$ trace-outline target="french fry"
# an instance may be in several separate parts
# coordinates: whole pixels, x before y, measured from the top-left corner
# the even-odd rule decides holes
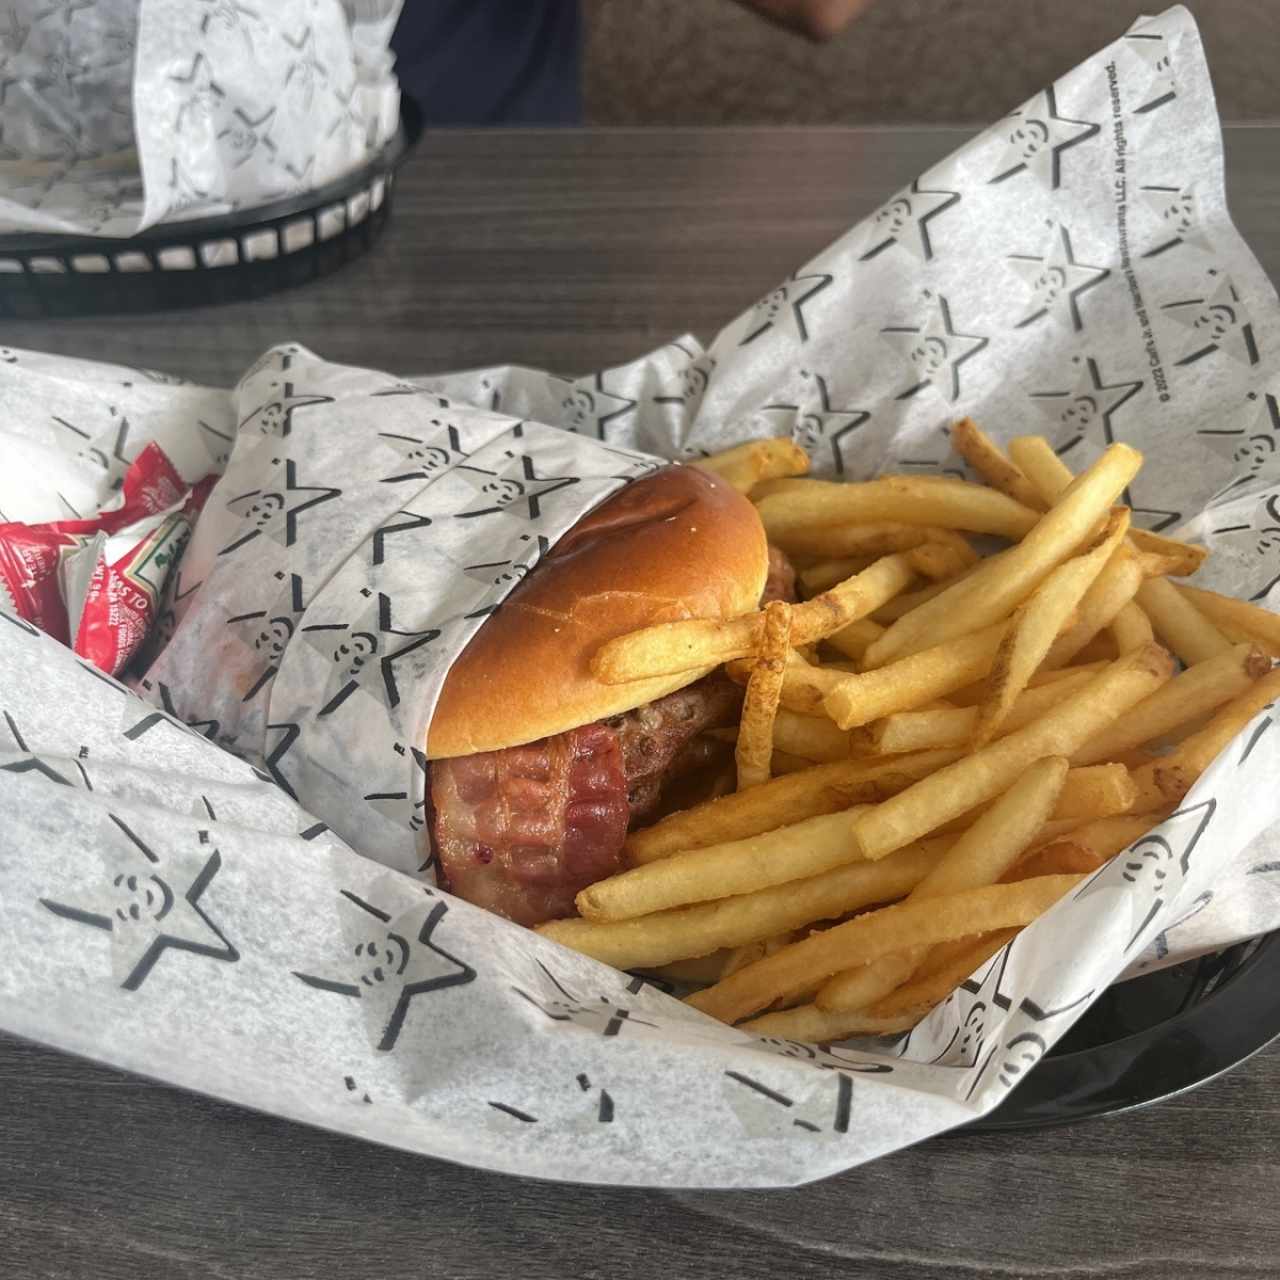
[[[760,652],[746,686],[735,751],[738,790],[745,790],[769,780],[775,724],[792,630],[792,606],[784,601],[772,601],[765,608],[764,632]]]
[[[1159,646],[1150,646],[1121,658],[1076,694],[1050,709],[1043,717],[935,773],[869,810],[858,821],[853,835],[864,857],[875,859],[931,831],[989,799],[1007,787],[1028,762],[1046,755],[1070,756],[1098,732],[1172,676],[1172,659]]]
[[[944,897],[901,903],[867,913],[794,944],[687,998],[689,1005],[732,1024],[823,977],[873,961],[894,952],[950,940],[970,934],[1023,926],[1035,919],[1080,881],[1080,876],[1044,876],[1007,885],[992,885]]]
[[[844,729],[854,728],[898,711],[910,710],[943,696],[985,674],[989,670],[1008,624],[999,622],[981,630],[909,656],[883,667],[844,677],[824,698],[823,706],[828,716]]]
[[[1000,878],[1003,883],[1045,875],[1064,874],[1090,874],[1104,864],[1107,858],[1088,845],[1075,842],[1068,836],[1035,849],[1022,858]]]
[[[1130,547],[1118,546],[1079,602],[1076,612],[1076,621],[1055,639],[1043,661],[1043,667],[1050,670],[1081,659],[1090,643],[1109,625],[1125,606],[1132,602],[1143,582],[1142,568]]]
[[[1163,804],[1179,802],[1203,772],[1252,719],[1280,695],[1280,668],[1276,668],[1257,681],[1244,693],[1221,708],[1204,728],[1184,739],[1172,753],[1134,771],[1134,779],[1140,789],[1136,806],[1155,808]]]
[[[969,633],[1004,617],[1086,539],[1142,465],[1142,455],[1125,445],[1114,444],[1071,485],[1016,546],[1009,548],[996,560],[984,562],[963,580],[898,620],[867,650],[865,661],[874,667],[945,639]]]
[[[919,575],[934,581],[948,581],[964,570],[978,564],[978,554],[957,534],[950,534],[954,541],[933,538],[906,553],[908,560]],[[951,533],[940,529],[939,533]]]
[[[889,760],[851,760],[835,764],[812,766],[790,776],[777,778],[747,792],[733,793],[669,815],[653,825],[630,833],[623,849],[630,865],[640,866],[692,849],[762,834],[787,824],[881,800],[959,758],[959,750],[939,750],[899,756]]]
[[[1082,821],[1127,812],[1137,800],[1137,788],[1124,765],[1116,763],[1103,763],[1072,768],[1068,773],[1052,815],[1056,819],[1078,819]]]
[[[1022,855],[1052,811],[1069,769],[1063,757],[1048,757],[1029,766],[1013,784],[956,842],[929,874],[910,893],[907,902],[941,898],[996,883]],[[924,955],[916,950],[882,958],[850,972],[839,974],[818,990],[814,1003],[827,1010],[850,1010],[866,1007],[908,978]],[[876,984],[889,983],[883,991],[875,990]]]
[[[1108,658],[1084,663],[1077,663],[1058,669],[1041,669],[1028,682],[1028,689],[1039,688],[1061,679],[1070,679],[1082,673],[1098,674],[1114,661],[1117,654],[1112,654]],[[979,706],[985,693],[985,681],[977,684],[968,686],[949,695],[949,701],[959,706],[974,707]]]
[[[1101,537],[1092,548],[1064,562],[1052,571],[1017,610],[997,652],[988,679],[988,694],[980,708],[973,741],[977,747],[990,740],[1009,716],[1016,701],[1084,597],[1127,533],[1129,522],[1128,510],[1113,511]]]
[[[749,442],[710,456],[691,464],[700,469],[718,475],[741,492],[749,494],[759,482],[776,478],[802,476],[807,474],[810,465],[808,455],[788,437],[773,437]]]
[[[968,417],[953,424],[950,435],[952,446],[989,485],[1030,509],[1042,509],[1047,505],[1019,467],[1007,457],[1003,450]]]
[[[756,505],[769,538],[785,548],[790,533],[818,525],[848,525],[884,521],[936,526],[1015,539],[1024,536],[1035,524],[1040,514],[997,491],[949,477],[923,476],[887,476],[859,483],[812,482],[802,487],[772,492]]]
[[[805,757],[795,755],[775,748],[772,755],[772,776],[779,777],[806,771],[814,767],[815,762]]]
[[[1167,805],[1153,810],[1107,816],[1074,826],[1067,832],[1036,846],[1030,856],[1037,856],[1043,851],[1064,843],[1086,852],[1101,863],[1110,859],[1163,821],[1171,809]]]
[[[864,808],[859,807],[793,822],[766,833],[686,851],[615,874],[585,887],[576,895],[575,906],[585,919],[598,922],[621,920],[734,895],[751,893],[776,885],[817,875],[834,867],[861,860],[850,834]]]
[[[873,612],[872,620],[885,627],[904,616],[966,578],[980,566],[974,566],[974,569],[964,571],[951,581],[937,582],[896,597]],[[984,564],[998,557],[992,556],[979,563]]]
[[[871,643],[884,633],[884,627],[868,618],[862,618],[854,621],[825,638],[824,643],[855,662],[860,660]]]
[[[1177,589],[1219,628],[1232,627],[1258,643],[1273,658],[1280,657],[1280,616],[1261,606],[1184,584]]]
[[[889,521],[878,521],[865,524],[838,524],[816,523],[799,526],[770,537],[790,555],[814,555],[824,558],[878,558],[885,555],[918,547],[944,531],[933,526]]]
[[[873,723],[865,732],[869,732],[871,745],[877,754],[883,755],[964,745],[970,741],[978,723],[978,707],[957,707],[893,713]],[[1068,678],[1027,688],[1014,703],[997,736],[1020,728],[1043,715],[1048,709],[1088,684],[1097,672],[1091,669],[1071,673]]]
[[[1154,641],[1154,632],[1149,619],[1138,604],[1131,602],[1122,607],[1112,620],[1111,631],[1119,652],[1123,653],[1139,648]]]
[[[804,1004],[796,1007],[763,1014],[741,1024],[741,1029],[760,1036],[821,1044],[861,1036],[887,1036],[909,1031],[919,1021],[919,1014],[914,1011],[887,1019],[874,1019],[862,1013],[828,1013],[811,1004]]]
[[[754,942],[824,919],[833,919],[874,904],[900,898],[922,879],[944,854],[950,841],[930,839],[876,863],[854,863],[811,877],[747,894],[614,922],[597,923],[582,919],[559,920],[538,926],[538,932],[579,952],[622,969],[660,965]]]
[[[863,556],[821,560],[799,571],[797,576],[804,598],[810,598],[870,566],[874,558],[885,552],[879,552],[877,556],[871,557]]]
[[[763,641],[765,613],[761,610],[728,620],[692,619],[655,625],[611,639],[594,654],[591,665],[593,674],[604,683],[621,683],[646,677],[695,670],[757,654]],[[870,568],[803,604],[791,606],[792,625],[791,642],[796,648],[815,642],[870,612],[907,586],[915,574],[903,555],[892,555],[876,561]]]
[[[965,945],[949,956],[946,964],[940,964],[929,973],[919,972],[911,981],[864,1010],[864,1016],[876,1023],[889,1023],[896,1017],[908,1016],[919,1011],[932,1009],[1017,935],[1018,928],[996,930],[964,941]]]
[[[1142,528],[1133,528],[1130,532],[1130,538],[1134,546],[1140,551],[1160,556],[1164,563],[1164,572],[1170,576],[1185,577],[1194,574],[1203,564],[1208,557],[1208,548],[1164,536]]]
[[[816,762],[834,762],[850,757],[850,736],[824,717],[800,714],[781,708],[777,713],[773,728],[773,742],[775,747],[789,753],[801,756]]]
[[[793,650],[787,656],[780,697],[782,706],[793,712],[808,716],[824,715],[823,698],[838,685],[843,673],[809,663]],[[751,675],[752,663],[751,659],[737,659],[725,664],[725,671],[735,682],[745,685]]]
[[[1254,682],[1270,671],[1270,661],[1259,649],[1247,644],[1242,644],[1189,668],[1175,677],[1074,753],[1071,761],[1077,766],[1117,759],[1143,744],[1154,741],[1246,692]]]
[[[1149,618],[1157,636],[1189,667],[1230,649],[1232,644],[1197,607],[1171,583],[1162,579],[1150,579],[1142,584],[1137,593],[1137,601]]]
[[[1045,505],[1053,505],[1074,480],[1072,470],[1057,455],[1044,437],[1036,436],[1026,436],[1012,439],[1007,447],[1009,455],[1035,489]]]

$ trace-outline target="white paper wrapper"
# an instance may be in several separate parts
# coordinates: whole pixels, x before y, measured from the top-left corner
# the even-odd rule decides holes
[[[228,212],[315,189],[364,164],[394,134],[400,106],[389,43],[400,8],[400,0],[274,0],[269,4],[244,4],[228,0],[89,0],[69,7],[36,0],[5,0],[0,5],[0,53],[4,90],[0,146],[0,231],[29,230],[127,237],[158,222]]]
[[[597,1182],[694,1186],[774,1186],[812,1179],[919,1140],[995,1107],[1106,985],[1125,973],[1280,925],[1273,825],[1280,740],[1264,712],[1209,770],[1177,814],[1030,927],[901,1041],[827,1049],[755,1037],[705,1019],[662,993],[447,896],[417,877],[423,770],[416,755],[444,671],[481,619],[565,527],[653,459],[683,457],[765,432],[792,431],[823,469],[857,477],[885,467],[952,468],[944,428],[966,412],[1003,438],[1040,425],[1075,466],[1122,438],[1149,455],[1131,498],[1142,523],[1201,534],[1215,548],[1208,584],[1263,599],[1277,575],[1276,296],[1225,216],[1216,120],[1199,41],[1183,9],[1143,25],[929,173],[702,348],[685,338],[631,365],[574,381],[505,368],[404,383],[281,346],[248,371],[230,401],[197,389],[148,387],[155,430],[190,452],[235,435],[230,457],[172,586],[170,640],[133,695],[34,630],[0,613],[0,958],[0,1027],[264,1110],[481,1167]],[[57,450],[60,438],[28,406],[116,403],[122,371],[14,352],[0,385],[15,406],[28,387],[23,441]],[[97,484],[90,459],[70,457],[35,506],[56,500],[64,475]]]

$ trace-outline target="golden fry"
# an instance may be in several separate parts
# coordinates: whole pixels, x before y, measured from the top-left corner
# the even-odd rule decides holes
[[[1130,548],[1126,545],[1116,548],[1080,601],[1076,611],[1076,621],[1054,641],[1043,661],[1043,668],[1051,670],[1081,659],[1089,645],[1133,599],[1143,583],[1142,567]]]
[[[899,756],[889,760],[851,760],[835,764],[812,766],[786,777],[776,778],[746,792],[730,794],[672,814],[653,825],[630,833],[624,849],[631,866],[647,864],[685,851],[762,834],[791,823],[883,799],[959,758],[958,750],[939,750]]]
[[[1269,673],[1271,663],[1259,649],[1247,644],[1242,644],[1183,671],[1074,753],[1072,764],[1085,765],[1118,759],[1135,748],[1160,738],[1246,692],[1254,682]]]
[[[1031,922],[1080,881],[1078,876],[1047,876],[1006,885],[992,885],[941,898],[901,903],[862,915],[792,945],[687,998],[689,1005],[727,1022],[735,1022],[766,1007],[775,1000],[803,990],[813,981],[898,951],[933,944],[976,933],[1021,926]]]
[[[967,417],[953,424],[950,437],[953,448],[991,486],[1031,509],[1042,509],[1047,505],[1023,472],[977,424]]]
[[[765,612],[759,611],[728,620],[693,619],[657,624],[610,640],[593,655],[592,673],[604,683],[617,683],[704,668],[758,654],[764,638]],[[792,606],[792,644],[797,647],[813,643],[870,612],[907,586],[915,574],[904,557],[896,554],[876,561],[870,568],[803,604]]]
[[[1163,579],[1152,579],[1143,583],[1137,594],[1137,600],[1149,618],[1157,636],[1189,667],[1231,649],[1231,643],[1195,605],[1171,583]]]
[[[868,568],[874,559],[886,552],[880,551],[874,556],[861,556],[821,560],[800,570],[797,575],[802,595],[807,599]],[[900,548],[888,548],[895,551]]]
[[[1271,658],[1280,657],[1280,616],[1265,607],[1188,585],[1177,589],[1217,626],[1224,629],[1229,626],[1235,628],[1249,639],[1255,640]]]
[[[868,618],[856,620],[826,637],[824,643],[855,662],[860,660],[869,646],[884,633],[884,627]]]
[[[973,740],[980,747],[997,733],[1061,631],[1067,626],[1081,601],[1124,538],[1130,525],[1127,509],[1112,513],[1101,537],[1092,548],[1056,567],[1017,611],[995,657],[988,679],[988,695],[981,706]]]
[[[792,630],[792,605],[782,601],[773,601],[766,606],[761,652],[747,682],[735,751],[738,790],[745,790],[769,780],[775,724]]]
[[[950,477],[896,475],[858,483],[811,482],[804,486],[772,492],[756,505],[770,539],[785,548],[791,532],[819,525],[850,525],[884,521],[936,526],[1015,539],[1024,536],[1035,524],[1040,513],[1019,504],[1000,492]]]
[[[716,474],[743,493],[750,493],[759,482],[776,478],[802,476],[808,472],[810,464],[808,455],[788,437],[774,437],[747,442],[691,464],[700,469]]]
[[[980,677],[988,671],[1008,624],[1002,621],[978,631],[911,655],[883,667],[844,677],[825,697],[823,705],[826,712],[842,729],[855,728],[895,712],[915,709]]]
[[[960,837],[933,870],[911,891],[907,902],[939,898],[996,883],[1028,847],[1054,807],[1069,768],[1063,757],[1047,757],[1032,764],[996,802]],[[836,976],[817,991],[814,1003],[826,1010],[851,1010],[865,1007],[908,979],[925,954],[915,949],[882,958]]]
[[[1184,739],[1172,753],[1134,771],[1134,779],[1140,789],[1136,806],[1156,808],[1163,804],[1179,802],[1204,771],[1231,741],[1255,716],[1280,695],[1280,667],[1253,683],[1251,688],[1219,710],[1204,728]]]
[[[871,746],[881,755],[964,745],[970,741],[978,724],[978,707],[958,707],[892,713],[869,726]],[[1070,673],[1069,678],[1026,688],[1014,703],[997,736],[1012,732],[1037,719],[1049,709],[1086,685],[1097,674],[1093,669]]]
[[[1040,719],[922,780],[864,814],[855,828],[856,841],[865,857],[875,859],[929,832],[998,794],[1032,761],[1046,755],[1071,755],[1105,726],[1172,676],[1172,660],[1162,648],[1151,646],[1121,658],[1074,696],[1052,708]]]
[[[950,841],[931,838],[876,863],[855,863],[751,893],[618,921],[597,923],[583,919],[557,920],[537,927],[539,933],[580,952],[621,969],[653,966],[736,947],[903,896],[933,867],[946,851]]]
[[[776,748],[788,753],[804,757],[815,762],[834,762],[846,759],[850,756],[850,735],[824,717],[800,714],[784,709],[779,709],[773,727],[773,743]]]
[[[821,1044],[859,1036],[893,1035],[910,1030],[920,1018],[916,1012],[885,1019],[873,1019],[863,1013],[828,1013],[809,1003],[795,1007],[764,1014],[741,1024],[741,1029],[761,1036]]]
[[[1151,622],[1138,604],[1131,602],[1122,607],[1112,620],[1111,631],[1119,652],[1124,653],[1153,642],[1155,638]]]
[[[608,877],[581,889],[574,902],[585,919],[596,921],[622,920],[693,903],[758,891],[776,884],[812,876],[839,865],[861,860],[850,834],[864,808],[854,808],[794,822],[765,833],[685,851]]]
[[[878,665],[948,638],[971,632],[1007,616],[1060,562],[1068,557],[1089,535],[1142,465],[1142,455],[1125,445],[1115,443],[1069,487],[1016,547],[1009,548],[997,559],[985,562],[954,586],[896,621],[865,654],[868,665]]]

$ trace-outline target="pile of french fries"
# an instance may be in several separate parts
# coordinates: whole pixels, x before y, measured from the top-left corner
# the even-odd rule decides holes
[[[1167,817],[1226,744],[1280,692],[1280,617],[1256,606],[1175,582],[1201,568],[1205,549],[1135,528],[1119,500],[1143,463],[1139,452],[1117,443],[1075,477],[1040,436],[1014,439],[1005,452],[967,418],[952,427],[952,444],[986,485],[951,478],[890,475],[857,484],[806,479],[807,456],[787,439],[753,442],[701,462],[753,499],[769,538],[797,564],[803,603],[776,603],[728,621],[689,620],[650,627],[606,643],[592,660],[598,679],[616,683],[721,665],[746,691],[735,741],[736,788],[631,834],[627,870],[591,885],[577,896],[578,917],[540,926],[544,935],[619,968],[650,970],[700,987],[688,1003],[760,1034],[817,1042],[908,1030],[989,957],[1079,881]]]

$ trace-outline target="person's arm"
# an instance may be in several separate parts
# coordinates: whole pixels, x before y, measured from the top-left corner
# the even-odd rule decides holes
[[[739,4],[777,24],[802,34],[816,41],[828,40],[839,34],[850,22],[870,6],[873,0],[736,0]]]

